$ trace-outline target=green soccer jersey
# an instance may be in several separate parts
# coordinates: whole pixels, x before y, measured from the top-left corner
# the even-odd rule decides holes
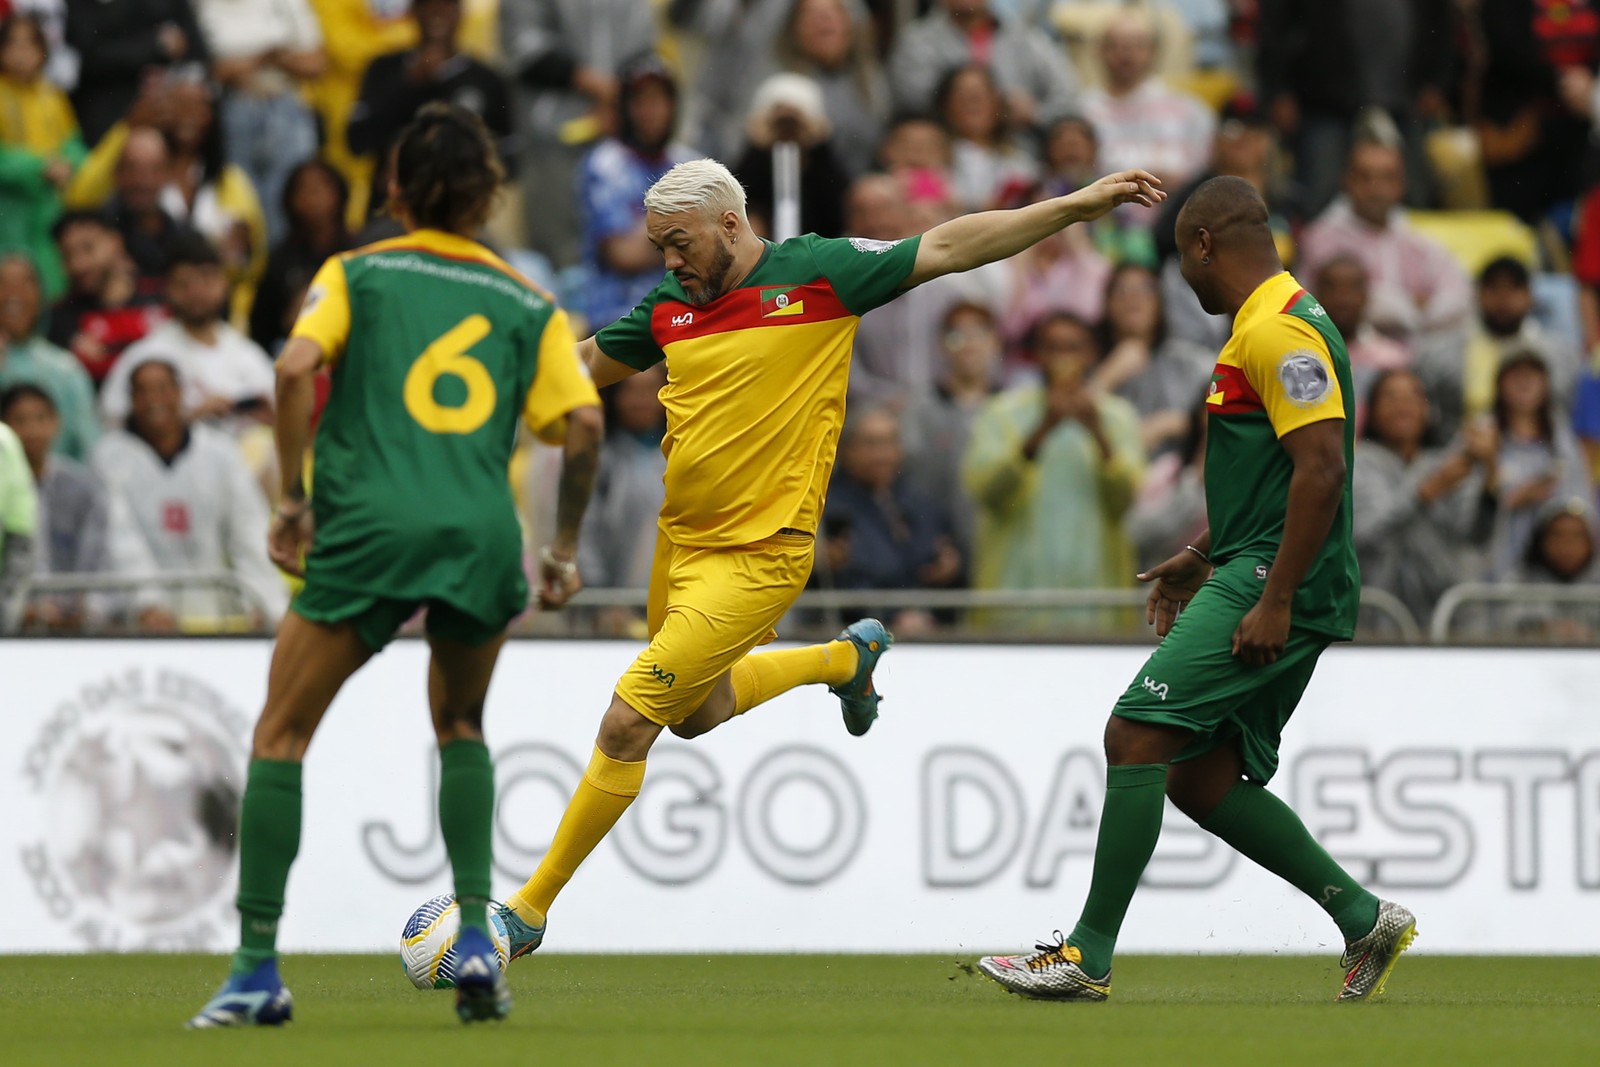
[[[599,403],[593,385],[577,361],[571,329],[551,300],[474,241],[424,229],[332,259],[318,273],[292,336],[317,342],[331,368],[332,389],[314,440],[313,503],[317,531],[307,566],[307,584],[400,600],[443,600],[480,619],[504,622],[527,605],[520,530],[508,478],[519,415],[540,434],[559,428],[569,410]]]
[[[1292,608],[1294,626],[1340,639],[1352,638],[1359,604],[1360,576],[1352,538],[1353,401],[1348,354],[1341,336],[1318,302],[1285,271],[1262,284],[1245,303],[1236,317],[1232,336],[1220,354],[1207,399],[1209,413],[1205,484],[1215,578],[1258,595],[1282,541],[1293,463],[1277,440],[1297,428],[1328,419],[1344,419],[1344,445],[1347,470],[1344,492],[1323,549],[1296,592]]]

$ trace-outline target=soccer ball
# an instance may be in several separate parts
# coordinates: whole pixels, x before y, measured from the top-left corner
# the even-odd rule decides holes
[[[454,949],[460,926],[459,908],[453,893],[434,897],[421,905],[411,916],[403,929],[400,945],[401,960],[408,979],[418,989],[453,989],[456,960]],[[491,902],[491,919],[489,928],[495,944],[500,969],[503,973],[509,961],[509,939],[495,916]]]

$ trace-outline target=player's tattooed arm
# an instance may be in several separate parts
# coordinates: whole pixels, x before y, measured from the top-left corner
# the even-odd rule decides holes
[[[558,487],[556,536],[542,554],[539,599],[545,609],[558,609],[581,590],[582,584],[576,561],[579,531],[592,495],[599,466],[599,449],[603,434],[603,418],[599,406],[585,406],[568,413],[563,469]]]

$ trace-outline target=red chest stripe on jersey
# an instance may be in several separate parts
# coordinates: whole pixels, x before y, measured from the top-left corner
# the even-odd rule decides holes
[[[819,322],[851,317],[828,281],[820,279],[804,285],[756,286],[738,289],[702,306],[667,300],[656,304],[652,310],[651,331],[656,344],[663,349],[672,343],[738,330]],[[780,309],[777,298],[780,294],[785,298]]]
[[[1206,401],[1208,411],[1213,414],[1230,415],[1264,411],[1264,405],[1259,395],[1250,384],[1241,368],[1219,363],[1214,370]]]

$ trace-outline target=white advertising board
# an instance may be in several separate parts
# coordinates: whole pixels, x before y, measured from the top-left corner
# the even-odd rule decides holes
[[[848,737],[829,694],[817,687],[794,692],[692,743],[667,736],[655,749],[642,797],[574,879],[554,910],[546,951],[974,951],[1020,947],[1074,921],[1087,885],[1104,780],[1099,741],[1108,709],[1143,661],[1142,649],[1093,647],[906,646],[891,652],[879,674],[884,716],[865,739]],[[1276,789],[1335,855],[1377,890],[1417,912],[1423,948],[1447,951],[1600,953],[1600,653],[1336,648],[1328,653],[1286,735]],[[233,828],[252,722],[263,695],[270,646],[260,641],[0,642],[0,713],[7,739],[0,783],[0,952],[230,948],[235,937]],[[433,811],[436,767],[424,701],[426,647],[401,641],[366,666],[336,702],[306,761],[304,830],[281,938],[290,951],[389,950],[414,906],[450,885]],[[489,702],[489,733],[497,764],[496,892],[511,892],[534,867],[582,770],[613,681],[637,650],[628,643],[516,642],[507,647]],[[1317,907],[1169,811],[1166,830],[1119,943],[1126,952],[1318,952],[1332,950],[1338,934]]]

